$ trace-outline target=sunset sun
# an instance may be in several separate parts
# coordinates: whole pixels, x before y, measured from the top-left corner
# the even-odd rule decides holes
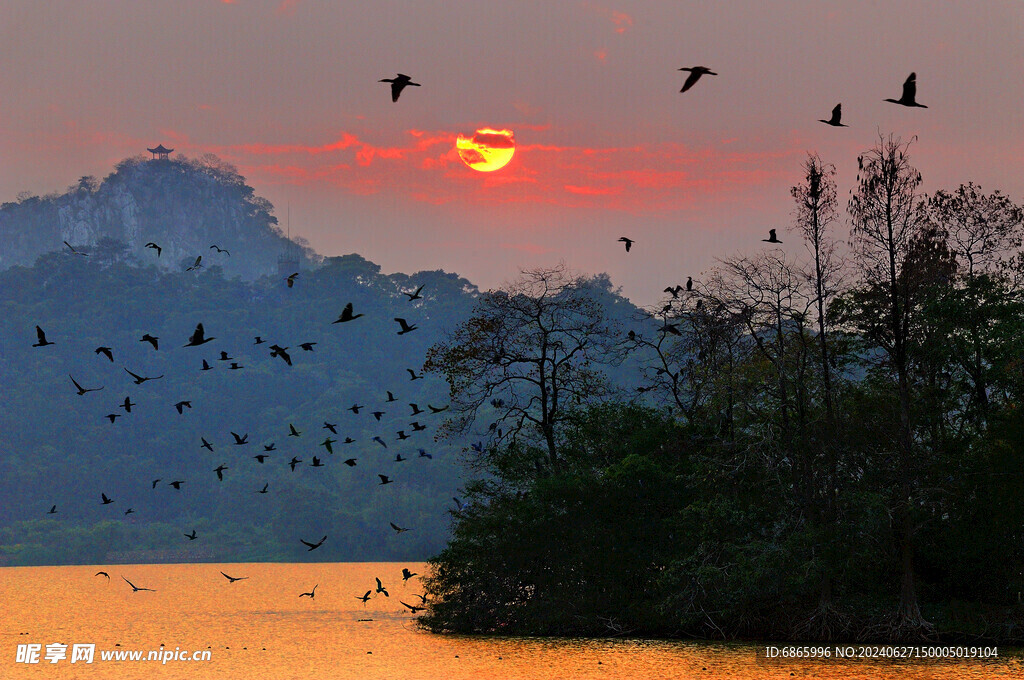
[[[490,172],[498,170],[509,163],[515,153],[515,142],[513,132],[509,130],[497,130],[489,128],[480,128],[470,137],[459,135],[456,142],[456,149],[462,161],[471,169],[483,172]]]

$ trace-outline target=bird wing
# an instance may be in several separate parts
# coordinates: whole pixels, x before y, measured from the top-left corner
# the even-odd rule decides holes
[[[45,343],[46,339],[45,334],[41,327],[37,325],[36,328],[37,337],[40,343]]]
[[[69,374],[69,377],[77,388],[81,391],[85,391],[84,390],[78,382]]]
[[[394,83],[393,81],[391,84],[392,101],[396,103],[398,99],[402,90],[405,86],[405,82],[400,81],[396,78]]]
[[[702,72],[695,69],[690,71],[690,73],[681,90],[680,91],[681,93],[685,92],[689,89],[701,78]]]
[[[831,119],[830,123],[835,124],[839,124],[841,120],[841,103],[836,105],[832,111]]]

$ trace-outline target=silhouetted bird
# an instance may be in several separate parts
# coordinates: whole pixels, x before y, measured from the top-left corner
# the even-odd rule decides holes
[[[158,258],[160,257],[162,252],[162,248],[154,242],[147,242],[144,247],[156,250]]]
[[[459,498],[455,497],[451,498],[455,503],[457,507],[458,510],[461,511],[464,509],[464,505]]]
[[[380,436],[376,436],[372,438],[372,441],[374,441],[378,443],[384,447],[385,448],[387,448],[387,446]]]
[[[192,271],[199,268],[202,268],[203,266],[201,263],[202,259],[201,255],[197,257],[192,265],[186,268],[186,271]]]
[[[406,370],[410,375],[410,381],[414,381],[419,379],[423,379],[423,375],[417,375],[413,369],[407,368]]]
[[[191,534],[184,534],[185,538],[186,537],[190,540],[196,540],[197,536],[196,530],[194,528]]]
[[[286,284],[289,289],[293,287],[295,279],[300,275],[297,271],[286,278]]]
[[[235,440],[235,445],[243,445],[248,443],[248,432],[244,436],[240,436],[233,431],[229,434],[231,434]]]
[[[56,507],[58,507],[54,504],[51,508],[46,514],[56,514],[57,512]]]
[[[405,295],[408,296],[410,302],[418,299],[422,299],[422,296],[420,294],[424,286],[422,285],[412,293],[404,292]]]
[[[372,414],[377,421],[380,421],[382,416],[387,413],[383,411],[373,411]]]
[[[94,351],[95,354],[102,354],[106,356],[112,363],[113,361],[112,348],[103,346],[97,347]]]
[[[220,573],[229,580],[229,583],[233,583],[237,581],[246,580],[250,577],[232,577],[221,571]]]
[[[346,444],[350,444],[355,442],[356,440],[352,438],[347,436],[344,441],[343,443]]]
[[[222,474],[224,470],[229,469],[229,467],[222,464],[213,470],[216,473],[219,481],[223,481],[223,474]]]
[[[116,418],[121,417],[120,415],[121,414],[111,413],[104,416],[106,418],[113,424],[115,422]]]
[[[356,460],[355,458],[351,458],[344,461],[344,463],[348,466],[352,467],[356,466]]]
[[[229,257],[231,253],[227,250],[219,247],[215,244],[210,246],[210,249],[214,249],[219,253],[226,253]]]
[[[392,481],[388,476],[382,474],[378,474],[378,476],[381,480],[379,484],[377,485],[384,485],[388,484],[393,483],[393,479]]]
[[[375,577],[376,585],[377,583],[376,593],[381,593],[388,597],[390,596],[387,591],[378,577]]]
[[[229,356],[227,352],[225,351],[221,351],[220,354],[219,361],[231,361],[233,358]]]
[[[305,351],[314,351],[313,348],[314,345],[319,344],[316,342],[307,342],[305,343],[300,343],[299,347]]]
[[[89,392],[95,391],[99,391],[103,389],[103,387],[97,388],[83,388],[69,373],[69,377],[77,389],[77,395],[82,396]]]
[[[101,500],[102,498],[101,504],[104,505],[113,503],[113,500],[109,498],[104,494],[106,493],[101,493]]]
[[[329,454],[333,454],[332,444],[337,441],[332,439],[329,437],[319,444],[325,447]]]
[[[256,493],[265,494],[268,492],[269,483],[265,483],[264,487],[260,490],[256,491],[258,492]]]
[[[151,488],[154,489],[155,489],[156,485],[161,481],[159,478],[157,479],[152,480],[151,484]]]
[[[407,323],[406,319],[395,317],[394,321],[398,322],[401,328],[401,330],[396,334],[400,335],[408,333],[413,331],[418,328],[415,324],[411,325]]]
[[[104,571],[100,571],[93,575],[96,576],[100,576],[100,575],[104,576],[109,580],[110,578],[108,573]]]
[[[140,338],[140,342],[149,342],[153,346],[154,350],[158,350],[158,342],[159,338],[148,333],[146,333]]]
[[[398,400],[394,396],[391,391],[386,391],[388,397],[386,401],[388,402],[392,402]],[[410,370],[412,369],[408,369],[406,370]]]
[[[320,541],[314,544],[301,539],[299,541],[308,547],[308,551],[312,551],[318,548],[323,544],[327,537],[326,535],[320,539]]]
[[[394,463],[395,462],[403,462],[408,459],[402,457],[400,453],[396,455]]]
[[[132,593],[136,592],[145,591],[155,592],[154,589],[145,588],[136,586],[126,578],[122,574],[122,578],[133,588]],[[99,573],[104,573],[103,571]]]
[[[370,598],[372,591],[373,590],[369,590],[362,596],[355,596],[357,600],[358,599],[361,600],[365,606],[366,603]]]
[[[207,360],[203,359],[202,363],[202,367],[201,370],[204,371],[211,370],[212,366],[208,364]]]
[[[392,101],[397,102],[402,90],[407,86],[420,86],[420,84],[412,81],[410,77],[404,74],[398,73],[396,77],[391,79],[382,79],[377,82],[387,82],[391,84]]]
[[[289,463],[290,468],[293,473],[296,467],[299,463],[303,462],[302,459],[298,459],[298,458],[293,456],[292,460]]]
[[[260,337],[262,336],[254,336],[254,345],[257,345],[266,343],[267,342]]]
[[[134,509],[132,508],[128,508],[123,514],[126,516],[134,513]]]
[[[271,444],[267,445],[263,445],[264,452],[268,452],[276,450],[276,444],[272,442]]]
[[[312,599],[316,598],[315,597],[315,591],[318,586],[318,583],[317,586],[316,584],[311,592],[302,593],[299,595],[299,599],[300,598],[304,596],[308,596]]]
[[[41,347],[55,344],[55,343],[47,341],[45,334],[41,327],[37,325],[36,328],[37,339],[37,343],[33,344],[32,347]]]
[[[427,429],[426,426],[419,424],[417,420],[409,424],[414,432],[422,431]]]
[[[187,400],[182,401],[178,402],[174,405],[179,414],[183,414],[183,409],[186,408],[192,409],[191,401]]]
[[[777,243],[783,243],[777,238],[775,229],[769,229],[769,239],[762,239],[762,242]]]
[[[183,480],[176,480],[169,483],[169,487],[170,486],[175,489],[180,491],[181,487],[181,483],[182,484],[186,482]]]
[[[348,408],[347,410],[351,410],[354,414],[358,414],[360,409],[364,408],[364,406],[362,405],[354,404],[353,406]]]
[[[345,307],[339,317],[332,323],[341,323],[353,320],[363,316],[363,314],[353,314],[353,303],[349,302]]]
[[[233,362],[229,365],[228,370],[239,370],[244,368],[245,367],[241,365],[236,362]]]
[[[85,256],[88,254],[78,251],[66,241],[63,241],[64,245],[69,249],[71,253],[78,255]]]
[[[823,119],[819,119],[819,121],[832,126],[841,127],[847,127],[847,125],[840,123],[842,112],[840,103],[834,107],[831,114],[831,118],[827,120]]]
[[[409,403],[410,408],[411,406],[412,411],[411,415],[414,416],[419,414],[423,412],[422,409],[420,409],[416,403]]]
[[[432,459],[432,455],[426,452],[424,448],[420,448],[418,449],[419,457],[423,458]]]
[[[691,72],[680,91],[681,93],[685,92],[695,85],[703,75],[713,75],[717,76],[718,74],[703,66],[698,66],[694,67],[683,67],[677,70]]]
[[[400,601],[401,604],[410,609],[411,613],[414,614],[418,612],[427,609],[424,607],[410,605],[402,601]]]
[[[397,435],[397,440],[402,441],[409,438],[409,435],[405,434],[404,430],[401,430],[396,433]]]
[[[693,284],[692,277],[688,276],[686,284],[686,290],[689,292],[693,290]]]
[[[901,98],[897,100],[889,98],[882,100],[893,103],[908,107],[929,108],[916,102],[916,73],[912,72],[908,77],[904,83]]]
[[[673,299],[678,299],[678,294],[684,290],[684,286],[677,285],[674,287],[666,287],[663,292],[668,293],[672,295]]]
[[[281,347],[275,344],[270,347],[271,350],[270,357],[280,357],[287,365],[291,366],[292,362],[291,358],[287,351],[288,347]]]
[[[205,337],[203,323],[198,323],[194,332],[190,337],[188,342],[184,347],[196,346],[204,344],[215,339],[215,337]]]
[[[211,444],[203,437],[201,437],[201,439],[202,443],[201,448],[205,448],[212,452],[213,452],[213,448]]]
[[[428,409],[434,414],[442,412],[448,409],[450,405],[446,405],[443,407],[434,407],[428,403]]]
[[[323,464],[318,457],[314,455],[313,458],[313,462],[312,460],[311,466],[316,467],[320,467],[324,466]]]
[[[301,436],[301,431],[298,431],[293,424],[289,423],[289,432],[288,436],[297,437]]]
[[[326,421],[325,420],[322,429],[328,429],[333,434],[337,434],[336,428],[338,424],[332,424]]]
[[[626,237],[620,237],[617,242],[623,242],[625,245],[625,250],[627,253],[630,252],[631,247],[634,242],[635,241]]]
[[[392,529],[395,530],[396,534],[400,534],[409,531],[408,527],[407,529],[399,526],[393,522],[389,522]],[[407,570],[403,570],[404,574]]]
[[[126,368],[123,369],[134,379],[134,384],[140,385],[147,381],[160,379],[164,377],[163,373],[159,376],[153,377],[144,377],[136,374],[130,371]]]
[[[265,454],[259,454],[252,457],[257,460],[260,464],[263,464],[266,458],[270,457]]]

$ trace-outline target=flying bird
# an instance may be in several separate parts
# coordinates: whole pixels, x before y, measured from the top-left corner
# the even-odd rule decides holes
[[[410,605],[402,601],[399,602],[410,610],[412,614],[416,614],[418,611],[422,611],[426,609],[425,607],[417,606]]]
[[[344,462],[347,466],[352,467],[356,466],[356,460],[355,458],[351,458],[344,461]]]
[[[178,402],[174,405],[179,414],[183,414],[183,409],[187,407],[187,408],[191,409],[192,407],[190,400],[184,400]]]
[[[397,398],[393,395],[391,391],[386,391],[388,397],[386,401],[388,402],[392,402],[397,400]],[[411,369],[406,369],[409,370]]]
[[[192,265],[186,268],[186,271],[190,271],[204,267],[201,263],[202,257],[200,254],[196,259]]]
[[[153,377],[144,377],[136,374],[130,371],[126,368],[123,369],[134,378],[134,384],[140,385],[147,381],[152,380],[160,379],[164,377],[164,375]]]
[[[420,86],[420,84],[412,81],[411,77],[404,74],[398,73],[396,77],[391,79],[382,79],[377,82],[386,82],[391,83],[392,102],[397,102],[401,93],[406,86]]]
[[[276,450],[276,444],[272,442],[271,444],[267,445],[263,445],[264,452],[268,452]]]
[[[406,370],[410,375],[410,381],[414,381],[419,379],[423,379],[423,375],[417,375],[413,369],[407,368]]]
[[[57,512],[56,506],[54,503],[51,508],[46,514],[56,514]]]
[[[296,458],[298,457],[293,456],[292,460],[288,462],[292,472],[294,472],[294,471],[296,467],[299,463],[303,462],[302,459]]]
[[[305,351],[314,351],[313,348],[314,345],[319,344],[316,342],[306,342],[304,343],[300,343],[299,347]]]
[[[635,241],[626,237],[620,237],[617,241],[625,243],[625,249],[627,253],[630,251],[631,247],[634,242]]]
[[[210,246],[210,249],[214,249],[219,253],[225,253],[229,256],[230,256],[230,252],[226,249],[222,249],[215,244]]]
[[[423,412],[422,409],[420,409],[416,403],[409,403],[410,408],[411,406],[412,411],[411,415],[414,416],[419,414]]]
[[[386,589],[383,585],[381,581],[378,577],[375,577],[376,585],[377,583],[376,593],[383,593],[386,597],[390,597]]]
[[[140,338],[140,342],[149,342],[153,346],[154,350],[158,350],[158,342],[159,338],[148,333],[146,333]]]
[[[225,351],[221,351],[220,354],[219,361],[231,361],[233,358],[229,356],[227,352]]]
[[[222,474],[224,470],[229,469],[229,467],[222,464],[217,467],[212,471],[216,472],[219,481],[223,481],[223,474]]]
[[[105,576],[108,580],[109,582],[110,577],[108,573],[104,571],[100,571],[93,575],[96,576],[101,576],[99,575]]]
[[[329,437],[319,444],[325,447],[329,454],[333,454],[332,444],[336,442],[337,440],[332,439]]]
[[[355,597],[363,602],[363,603],[365,607],[366,602],[370,599],[371,594],[373,591],[372,590],[368,590],[363,596],[355,596]]]
[[[387,446],[380,436],[376,436],[372,438],[372,441],[374,441],[378,443],[384,447],[385,448],[387,448]]]
[[[349,302],[344,308],[342,313],[339,316],[332,324],[337,323],[342,323],[351,321],[364,315],[362,313],[353,315],[353,303]]]
[[[66,241],[63,241],[64,245],[69,249],[71,253],[78,255],[84,256],[88,256],[87,254],[82,252],[78,251]]]
[[[393,319],[401,326],[401,330],[396,334],[400,335],[405,334],[413,331],[418,328],[415,324],[411,325],[407,323],[405,319],[397,317]]]
[[[153,242],[147,242],[144,247],[156,250],[158,258],[160,256],[163,250],[160,246]]]
[[[420,294],[424,286],[422,285],[412,293],[404,292],[404,295],[408,296],[410,302],[418,299],[422,299],[422,295]]]
[[[269,456],[265,454],[258,454],[253,456],[253,458],[257,460],[260,464],[263,464],[265,460]]]
[[[316,467],[320,467],[324,466],[320,459],[316,456],[314,454],[313,458],[313,462],[312,460],[311,466]]]
[[[155,489],[156,485],[161,481],[159,478],[157,479],[152,480],[151,484],[151,488],[154,489]]]
[[[308,551],[312,551],[318,548],[323,544],[327,537],[326,534],[320,541],[314,544],[301,539],[299,541],[308,547]]]
[[[337,429],[336,431],[337,424],[332,424],[326,421],[325,420],[322,429],[328,429],[333,434],[337,434]]]
[[[419,457],[423,458],[432,459],[432,455],[426,452],[426,450],[422,448],[418,448]]]
[[[103,505],[109,504],[113,503],[113,500],[109,498],[104,494],[106,493],[101,493],[102,502],[100,503]]]
[[[205,448],[212,452],[213,452],[213,448],[211,444],[203,437],[201,437],[201,439],[202,443],[201,448]]]
[[[223,576],[229,580],[229,583],[233,583],[237,581],[244,580],[248,579],[250,577],[232,577],[221,571],[220,572]]]
[[[289,432],[288,436],[298,437],[301,436],[301,431],[298,431],[293,424],[289,423]]]
[[[185,538],[186,537],[190,540],[196,540],[197,536],[196,530],[194,528],[191,534],[184,534]]]
[[[312,599],[316,598],[315,597],[315,591],[318,586],[318,583],[317,586],[316,584],[311,592],[303,593],[300,594],[299,597],[308,596]]]
[[[769,239],[762,239],[762,242],[777,243],[782,243],[782,241],[778,240],[775,229],[769,229]]]
[[[235,440],[235,445],[243,445],[248,443],[248,433],[242,436],[239,435],[232,431],[231,434]]]
[[[112,363],[113,361],[112,348],[103,346],[97,347],[93,352],[98,355],[102,354],[108,358]]]
[[[362,405],[354,404],[353,406],[348,408],[347,410],[351,410],[354,414],[358,415],[360,409],[364,408],[364,406]]]
[[[388,484],[393,483],[393,479],[392,481],[388,476],[382,474],[378,474],[378,476],[381,480],[379,484],[377,485],[384,485]]]
[[[89,392],[102,390],[103,389],[102,385],[100,388],[83,388],[69,373],[69,377],[77,389],[77,394],[80,396],[84,395]]]
[[[269,483],[265,483],[264,487],[260,490],[256,491],[258,492],[256,493],[265,494],[268,492]],[[257,458],[261,458],[264,456],[257,456]]]
[[[395,530],[397,535],[409,531],[408,527],[407,529],[399,526],[393,522],[389,522],[391,528]]]
[[[133,508],[128,508],[123,514],[126,516],[135,512]]]
[[[176,480],[169,483],[169,486],[173,487],[175,489],[180,491],[181,487],[181,483],[182,484],[186,482],[183,480]]]
[[[841,108],[841,102],[832,109],[831,118],[827,120],[819,119],[819,121],[832,126],[839,127],[848,127],[848,126],[840,122],[842,113]]]
[[[113,424],[118,417],[121,417],[121,414],[111,413],[104,416],[106,418]]]
[[[204,360],[203,358],[201,371],[205,371],[210,370],[212,369],[212,365],[211,367],[205,358]]]
[[[291,366],[292,362],[291,358],[287,351],[288,347],[281,347],[276,344],[270,346],[271,351],[270,356],[273,357],[280,357],[287,365]]]
[[[395,462],[403,462],[408,459],[402,457],[400,453],[399,453],[397,454],[396,455],[394,463]]]
[[[718,74],[703,66],[696,66],[694,67],[683,67],[677,70],[691,72],[680,91],[680,93],[685,92],[695,85],[703,75],[713,75],[717,76]]]
[[[904,83],[901,98],[897,100],[889,98],[882,100],[893,103],[908,107],[929,108],[916,102],[916,73],[912,72],[908,77]]]
[[[232,362],[228,368],[228,370],[239,370],[244,368],[245,367],[235,362]]]
[[[145,591],[155,592],[155,589],[144,588],[135,586],[135,585],[122,575],[122,578],[131,586],[133,590],[132,592],[136,592]],[[103,573],[106,575],[104,571],[99,573]],[[109,580],[109,575],[108,578]]]
[[[55,344],[55,343],[47,341],[45,334],[41,327],[37,325],[36,327],[36,331],[38,342],[32,345],[34,347],[41,347]]]
[[[260,337],[262,336],[254,336],[254,345],[257,345],[266,343],[267,342]]]
[[[204,332],[203,323],[198,323],[194,332],[190,337],[188,343],[183,347],[198,346],[206,343],[215,339],[215,337],[206,337]]]
[[[428,403],[427,405],[429,410],[434,414],[442,412],[448,409],[450,405],[446,405],[443,407],[434,407]]]

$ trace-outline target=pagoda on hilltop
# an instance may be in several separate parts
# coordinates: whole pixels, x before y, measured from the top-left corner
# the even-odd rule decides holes
[[[161,159],[168,160],[169,154],[175,150],[173,149],[168,149],[161,144],[154,148],[147,148],[147,150],[153,154],[153,160]]]

